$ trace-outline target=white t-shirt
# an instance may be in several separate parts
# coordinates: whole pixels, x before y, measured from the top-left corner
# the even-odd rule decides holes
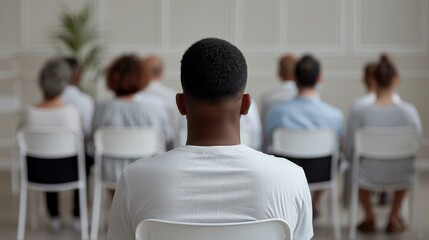
[[[90,137],[92,130],[91,128],[94,111],[94,103],[91,97],[81,91],[75,86],[69,85],[64,90],[61,97],[64,102],[73,106],[79,111],[82,120],[83,128],[84,133],[86,137]]]
[[[124,171],[118,184],[111,209],[108,239],[115,239],[128,240],[134,239],[135,231],[138,224],[145,219],[157,219],[184,222],[213,223],[241,222],[275,218],[283,219],[290,225],[294,240],[312,239],[313,233],[311,196],[305,175],[302,169],[288,160],[268,155],[243,145],[233,146],[182,146],[156,157],[140,160],[129,165]]]
[[[50,108],[40,108],[32,106],[28,107],[21,125],[27,126],[44,127],[67,127],[78,130],[81,130],[82,126],[80,117],[79,113],[77,109],[70,105],[64,105],[60,107]]]

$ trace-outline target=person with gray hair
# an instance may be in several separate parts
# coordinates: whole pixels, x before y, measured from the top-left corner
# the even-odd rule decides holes
[[[82,125],[78,111],[70,105],[64,104],[61,98],[61,94],[68,83],[72,73],[70,67],[63,59],[55,58],[48,61],[43,67],[39,76],[39,86],[42,92],[43,97],[42,101],[27,108],[21,125],[23,127],[47,127],[51,126],[60,127],[66,127],[82,131]],[[43,183],[58,183],[77,180],[77,157],[71,157],[52,160],[53,159],[45,159],[27,156],[28,180],[32,182]],[[58,206],[58,192],[46,192],[46,201],[49,214],[51,218],[51,227],[53,231],[59,231],[62,225],[59,215]],[[74,229],[80,230],[79,209],[79,198],[77,189],[74,193],[74,208],[73,212],[74,220]]]

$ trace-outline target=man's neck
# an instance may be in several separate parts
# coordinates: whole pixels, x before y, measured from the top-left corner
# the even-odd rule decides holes
[[[188,119],[188,130],[187,145],[206,146],[221,146],[236,145],[240,144],[240,127],[239,120],[236,124],[224,122],[209,123],[205,122],[204,124],[198,125],[194,124],[191,120]]]
[[[314,88],[308,88],[300,87],[298,91],[299,96],[306,97],[315,97],[319,96],[317,90]]]

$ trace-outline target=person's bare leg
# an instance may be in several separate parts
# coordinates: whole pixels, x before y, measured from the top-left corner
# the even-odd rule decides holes
[[[406,192],[406,190],[402,190],[398,191],[395,191],[393,200],[391,212],[388,220],[401,218],[400,213],[401,208],[403,200],[405,196]]]
[[[365,220],[374,221],[374,215],[371,202],[370,200],[371,196],[371,192],[367,190],[361,189],[359,189],[359,199],[362,207],[363,207],[365,214]]]
[[[367,233],[375,232],[375,220],[374,213],[372,208],[371,199],[371,192],[367,190],[363,189],[359,189],[359,199],[362,206],[364,210],[365,216],[364,220],[358,225],[358,229],[363,232],[369,232]]]
[[[398,232],[403,230],[406,228],[401,215],[400,212],[402,205],[402,203],[406,193],[406,190],[401,190],[399,191],[395,191],[393,200],[391,212],[388,220],[388,224],[386,230],[387,232],[392,233]]]

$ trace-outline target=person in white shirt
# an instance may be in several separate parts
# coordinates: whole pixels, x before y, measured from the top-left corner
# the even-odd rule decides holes
[[[23,127],[65,127],[82,131],[82,126],[78,111],[72,106],[67,104],[62,100],[61,95],[69,80],[72,73],[67,63],[63,59],[55,58],[46,63],[40,72],[39,83],[43,96],[43,101],[28,108],[20,125]],[[28,180],[37,183],[60,183],[77,180],[77,157],[71,157],[56,159],[45,159],[31,156],[27,156]],[[46,202],[49,215],[51,219],[51,227],[53,231],[59,231],[62,225],[58,204],[58,192],[46,192]],[[74,192],[74,206],[73,210],[74,222],[74,226],[76,230],[80,229],[79,193],[77,189]]]
[[[166,130],[168,134],[167,138],[168,140],[167,149],[172,149],[173,141],[178,130],[181,116],[176,107],[175,100],[177,91],[170,88],[161,83],[161,80],[163,76],[163,63],[160,57],[152,55],[142,59],[142,64],[146,75],[149,79],[148,85],[138,93],[135,96],[135,101],[145,103],[160,115],[167,115],[167,122],[163,126]]]
[[[267,92],[262,96],[261,103],[261,112],[262,126],[264,126],[267,115],[268,110],[273,106],[281,102],[292,99],[297,95],[297,88],[295,82],[295,66],[297,61],[295,56],[291,54],[285,54],[279,59],[278,64],[278,76],[281,82],[281,85]],[[268,139],[264,139],[262,147],[263,151],[267,151],[267,144]],[[266,136],[265,132],[263,135]]]
[[[136,226],[142,221],[150,218],[182,222],[215,223],[240,222],[276,218],[280,218],[289,223],[294,240],[310,239],[313,235],[311,201],[310,192],[303,169],[285,159],[274,157],[240,144],[240,116],[247,113],[250,103],[250,95],[244,93],[247,77],[247,66],[244,57],[238,48],[223,40],[212,38],[197,41],[184,53],[181,63],[181,80],[183,92],[177,95],[177,105],[181,114],[186,115],[188,126],[187,145],[176,148],[160,156],[140,160],[128,166],[124,171],[119,182],[111,208],[108,239],[134,240]]]
[[[86,138],[90,137],[91,131],[91,127],[94,110],[94,102],[92,98],[87,94],[81,91],[78,86],[79,86],[81,79],[81,72],[80,68],[76,59],[72,58],[65,58],[64,60],[68,63],[72,71],[72,75],[69,83],[64,90],[61,97],[64,103],[70,104],[76,108],[79,112],[82,119],[83,126],[83,130]]]

